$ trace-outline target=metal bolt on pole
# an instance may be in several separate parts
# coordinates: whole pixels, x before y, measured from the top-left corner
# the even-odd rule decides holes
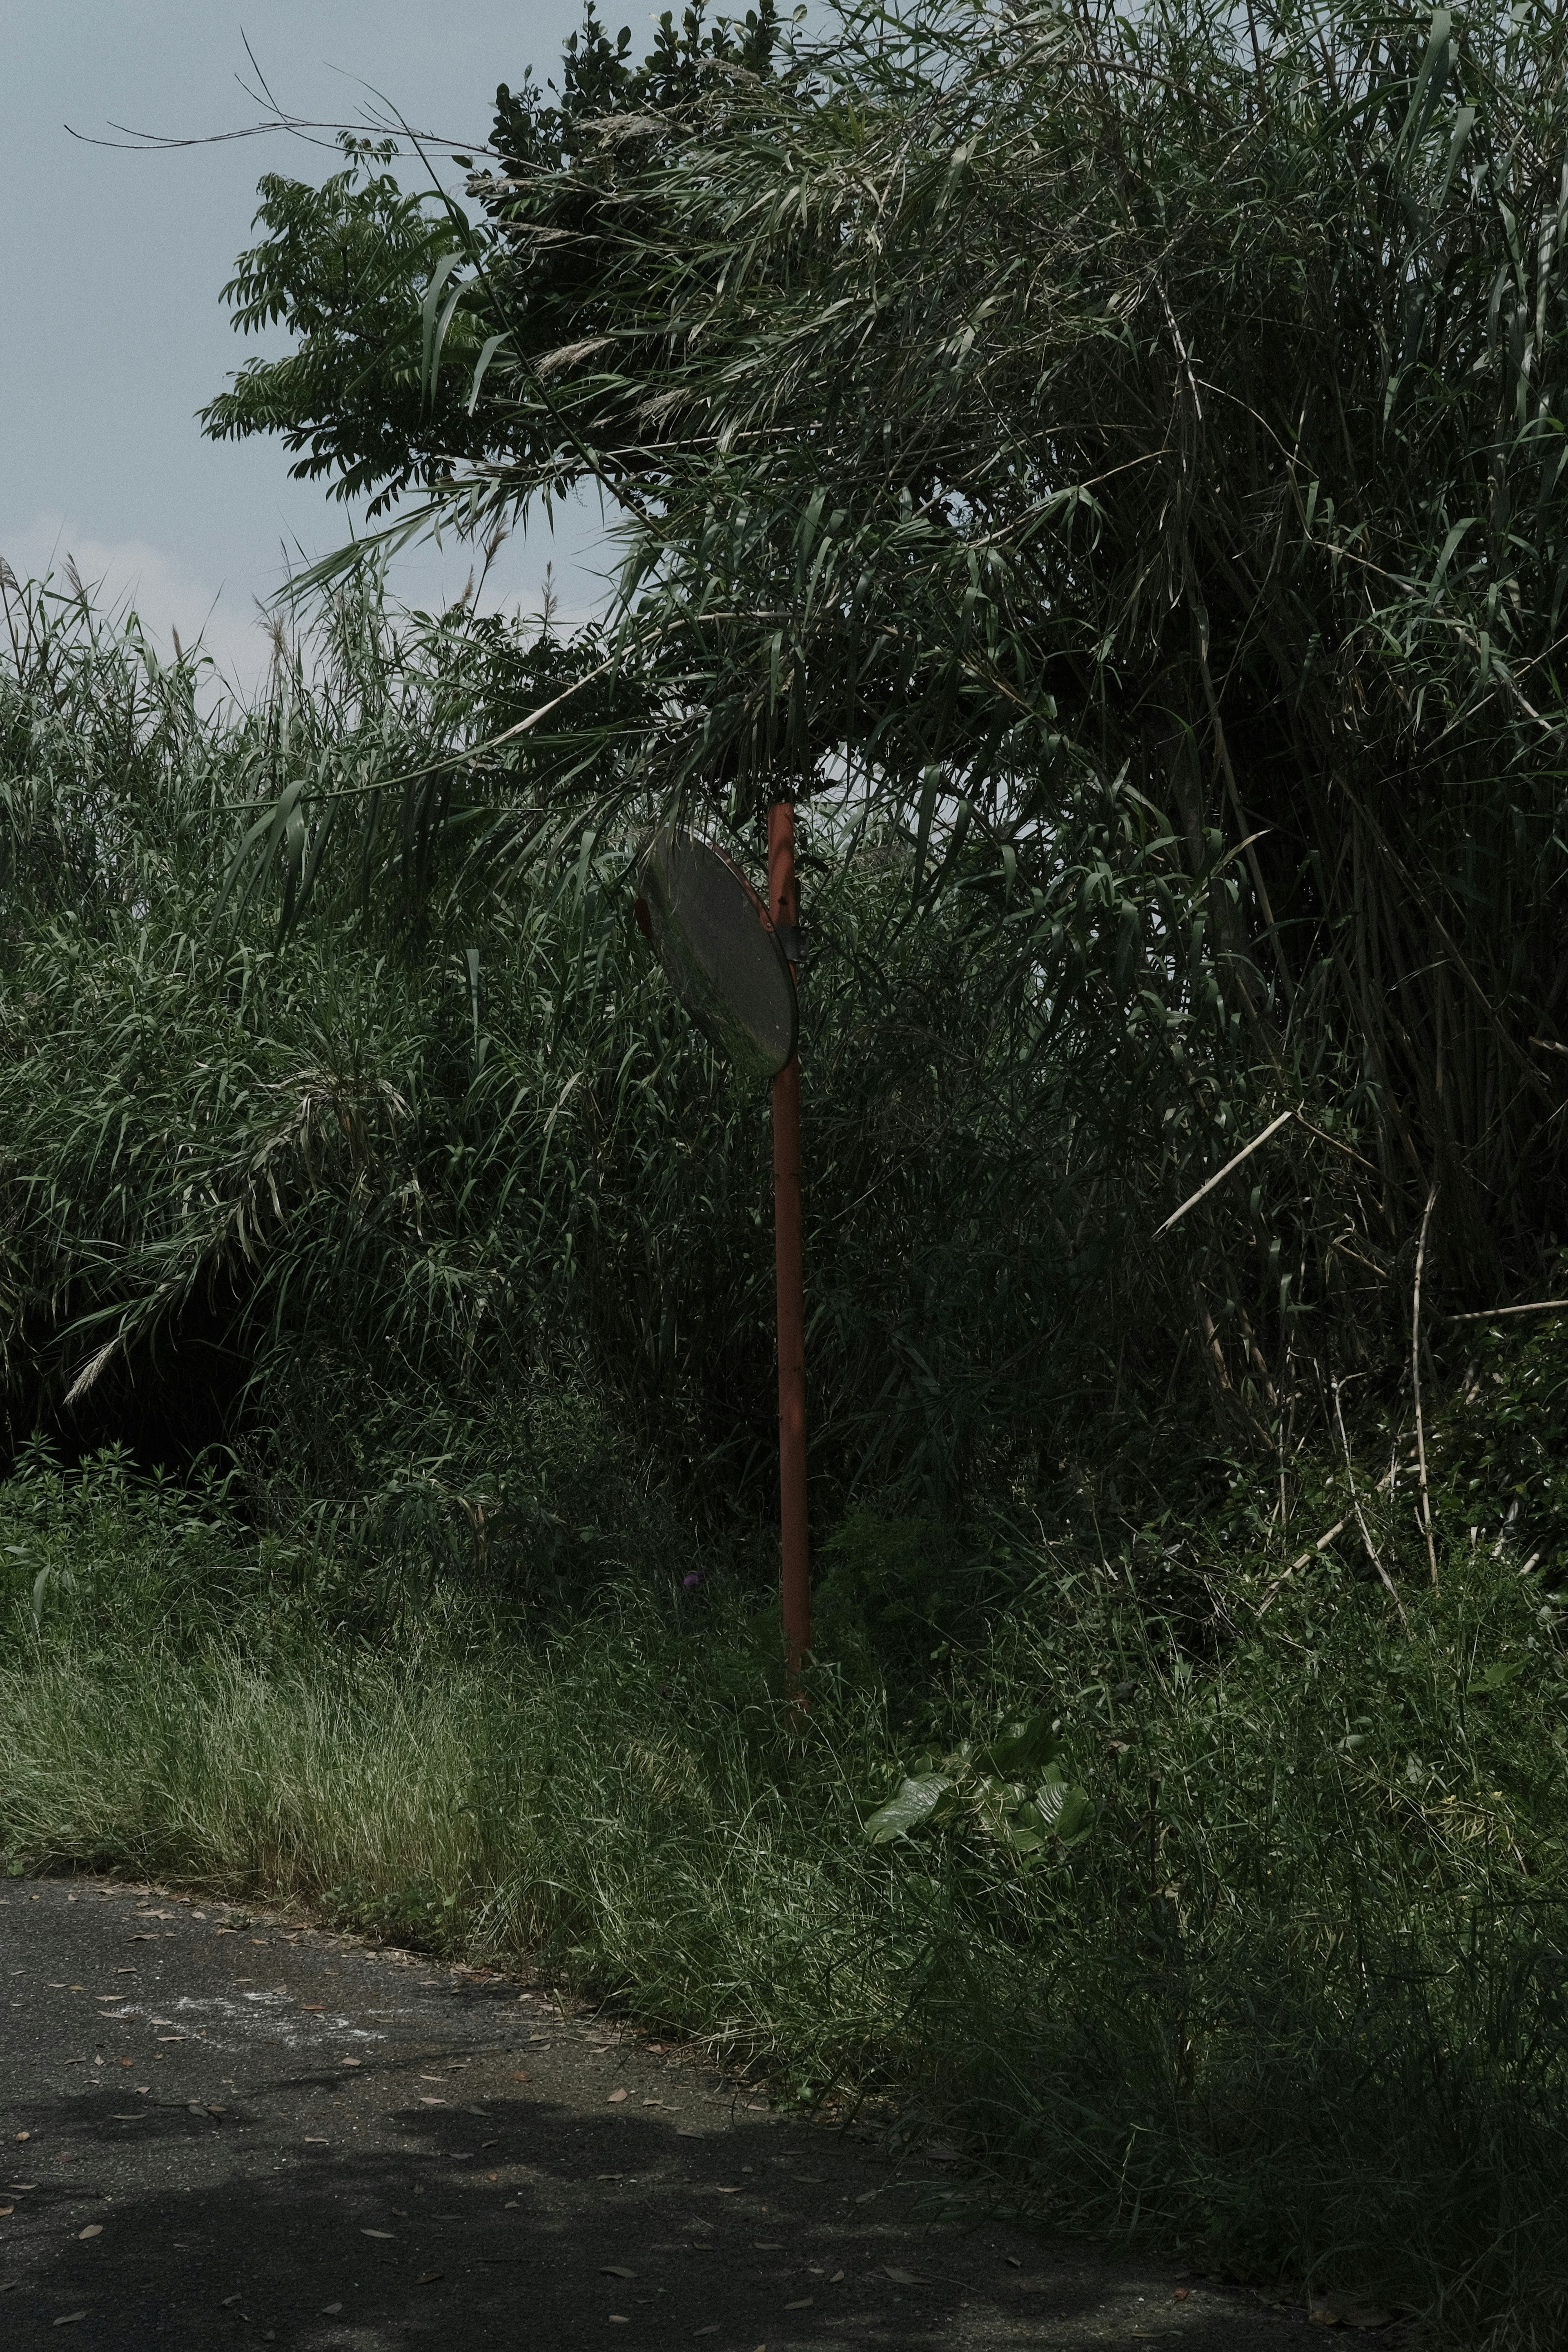
[[[782,1613],[787,1675],[795,1684],[806,1661],[810,1641],[810,1595],[806,1476],[805,1332],[800,1141],[800,1070],[798,1050],[773,1079],[773,1095],[782,1563]],[[770,805],[768,819],[769,915],[791,950],[792,977],[798,969],[798,897],[795,861],[793,805],[782,801]]]

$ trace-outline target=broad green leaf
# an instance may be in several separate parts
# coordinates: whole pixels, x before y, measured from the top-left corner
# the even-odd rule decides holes
[[[917,1779],[905,1778],[893,1798],[876,1811],[864,1823],[864,1832],[869,1842],[879,1844],[906,1834],[926,1822],[952,1785],[945,1777],[934,1774]]]
[[[1010,1725],[990,1751],[995,1769],[1006,1774],[1030,1774],[1059,1754],[1059,1742],[1052,1730],[1050,1718],[1041,1714]]]
[[[1092,1819],[1093,1802],[1086,1790],[1076,1785],[1048,1780],[1042,1782],[1033,1802],[1041,1821],[1062,1843],[1077,1843],[1087,1832]]]

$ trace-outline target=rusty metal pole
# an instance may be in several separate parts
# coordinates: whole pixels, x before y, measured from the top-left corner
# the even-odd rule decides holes
[[[805,1332],[800,1143],[800,1073],[798,1051],[773,1080],[773,1094],[782,1562],[782,1613],[787,1676],[795,1685],[808,1655],[810,1638],[810,1597],[806,1478]],[[769,912],[782,936],[794,976],[799,969],[798,897],[795,862],[793,805],[782,801],[770,805],[768,818]]]

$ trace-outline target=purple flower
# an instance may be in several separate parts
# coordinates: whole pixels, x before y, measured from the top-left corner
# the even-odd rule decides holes
[[[684,1587],[688,1590],[691,1590],[697,1587],[701,1581],[701,1572],[694,1570],[685,1574],[683,1580]]]

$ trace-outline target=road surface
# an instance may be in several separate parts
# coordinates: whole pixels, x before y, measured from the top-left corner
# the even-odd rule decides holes
[[[0,2344],[9,2352],[67,2345],[105,2352],[279,2345],[308,2352],[1087,2352],[1091,2346],[1187,2352],[1286,2352],[1309,2341],[1296,2318],[1153,2263],[1048,2244],[975,2213],[953,2166],[917,2160],[898,2174],[873,2146],[779,2116],[706,2064],[500,1975],[454,1969],[279,1916],[123,1884],[76,1878],[0,1882]]]

